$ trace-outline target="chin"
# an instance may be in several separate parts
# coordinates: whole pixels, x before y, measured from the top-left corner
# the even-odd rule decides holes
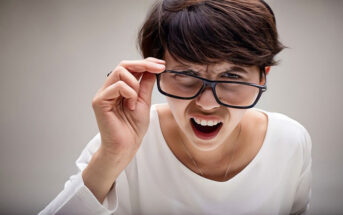
[[[194,146],[195,147],[200,151],[212,151],[219,147],[220,143],[211,141],[204,142],[202,141],[192,141],[192,143]]]

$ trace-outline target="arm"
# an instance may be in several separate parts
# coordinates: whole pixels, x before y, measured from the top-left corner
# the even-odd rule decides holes
[[[311,152],[312,146],[312,142],[308,132],[304,128],[304,134],[302,139],[303,159],[303,167],[300,175],[298,184],[294,201],[291,212],[292,215],[305,214],[307,214],[310,206],[311,192],[311,184],[312,174],[311,170],[312,164]]]
[[[76,174],[71,176],[65,184],[63,191],[59,193],[57,197],[51,202],[39,213],[40,215],[47,214],[111,214],[115,212],[118,206],[117,191],[116,192],[117,183],[115,183],[113,187],[111,187],[113,183],[108,181],[104,183],[100,189],[107,186],[108,188],[101,201],[99,201],[97,196],[92,193],[91,188],[90,188],[84,184],[86,183],[83,179],[82,175],[86,172],[87,166],[92,165],[92,161],[97,162],[97,158],[94,156],[100,145],[100,134],[97,134],[88,144],[79,157],[76,162],[77,167],[80,171]],[[88,173],[92,171],[91,168]],[[110,182],[110,186],[108,185]]]
[[[66,183],[64,189],[40,214],[109,214],[113,213],[116,209],[118,202],[115,195],[110,195],[112,190],[117,188],[117,179],[129,164],[134,157],[148,128],[149,124],[152,89],[155,81],[155,77],[154,73],[159,73],[163,72],[165,68],[165,61],[150,57],[143,60],[129,61],[122,61],[113,71],[105,81],[103,85],[97,92],[92,101],[92,105],[100,133],[96,137],[94,144],[90,143],[82,153],[77,162],[81,172],[73,176]],[[107,196],[114,198],[110,201],[106,201]],[[125,189],[121,189],[121,190],[125,197]],[[106,207],[107,202],[110,206]]]

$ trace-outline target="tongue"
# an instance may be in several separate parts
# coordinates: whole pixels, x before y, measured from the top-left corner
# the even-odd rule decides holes
[[[213,132],[219,127],[221,123],[216,124],[218,125],[212,126],[203,126],[198,124],[192,119],[191,118],[192,123],[197,130],[204,133],[209,133]]]

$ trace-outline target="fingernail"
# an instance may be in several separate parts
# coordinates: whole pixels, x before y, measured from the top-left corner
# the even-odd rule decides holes
[[[165,65],[159,64],[155,64],[154,66],[159,69],[164,69],[165,67]]]

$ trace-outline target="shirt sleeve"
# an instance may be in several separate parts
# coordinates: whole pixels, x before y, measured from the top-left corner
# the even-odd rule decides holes
[[[72,175],[66,183],[65,183],[63,191],[60,192],[57,197],[46,206],[38,215],[53,214],[81,214],[85,215],[90,214],[99,214],[103,215],[112,214],[117,210],[118,206],[117,189],[117,182],[115,182],[108,194],[105,198],[103,204],[100,203],[93,194],[84,184],[82,176],[82,172],[88,164],[92,156],[97,150],[99,147],[101,142],[100,133],[98,133],[87,145],[77,160],[76,164],[79,170],[77,174]]]
[[[303,153],[303,166],[299,179],[295,197],[293,205],[291,210],[291,214],[294,215],[303,214],[307,214],[309,210],[310,204],[311,195],[311,191],[312,171],[311,173],[312,160],[311,156],[312,142],[309,134],[305,128],[303,128],[304,130],[302,137],[300,139],[302,147]]]

